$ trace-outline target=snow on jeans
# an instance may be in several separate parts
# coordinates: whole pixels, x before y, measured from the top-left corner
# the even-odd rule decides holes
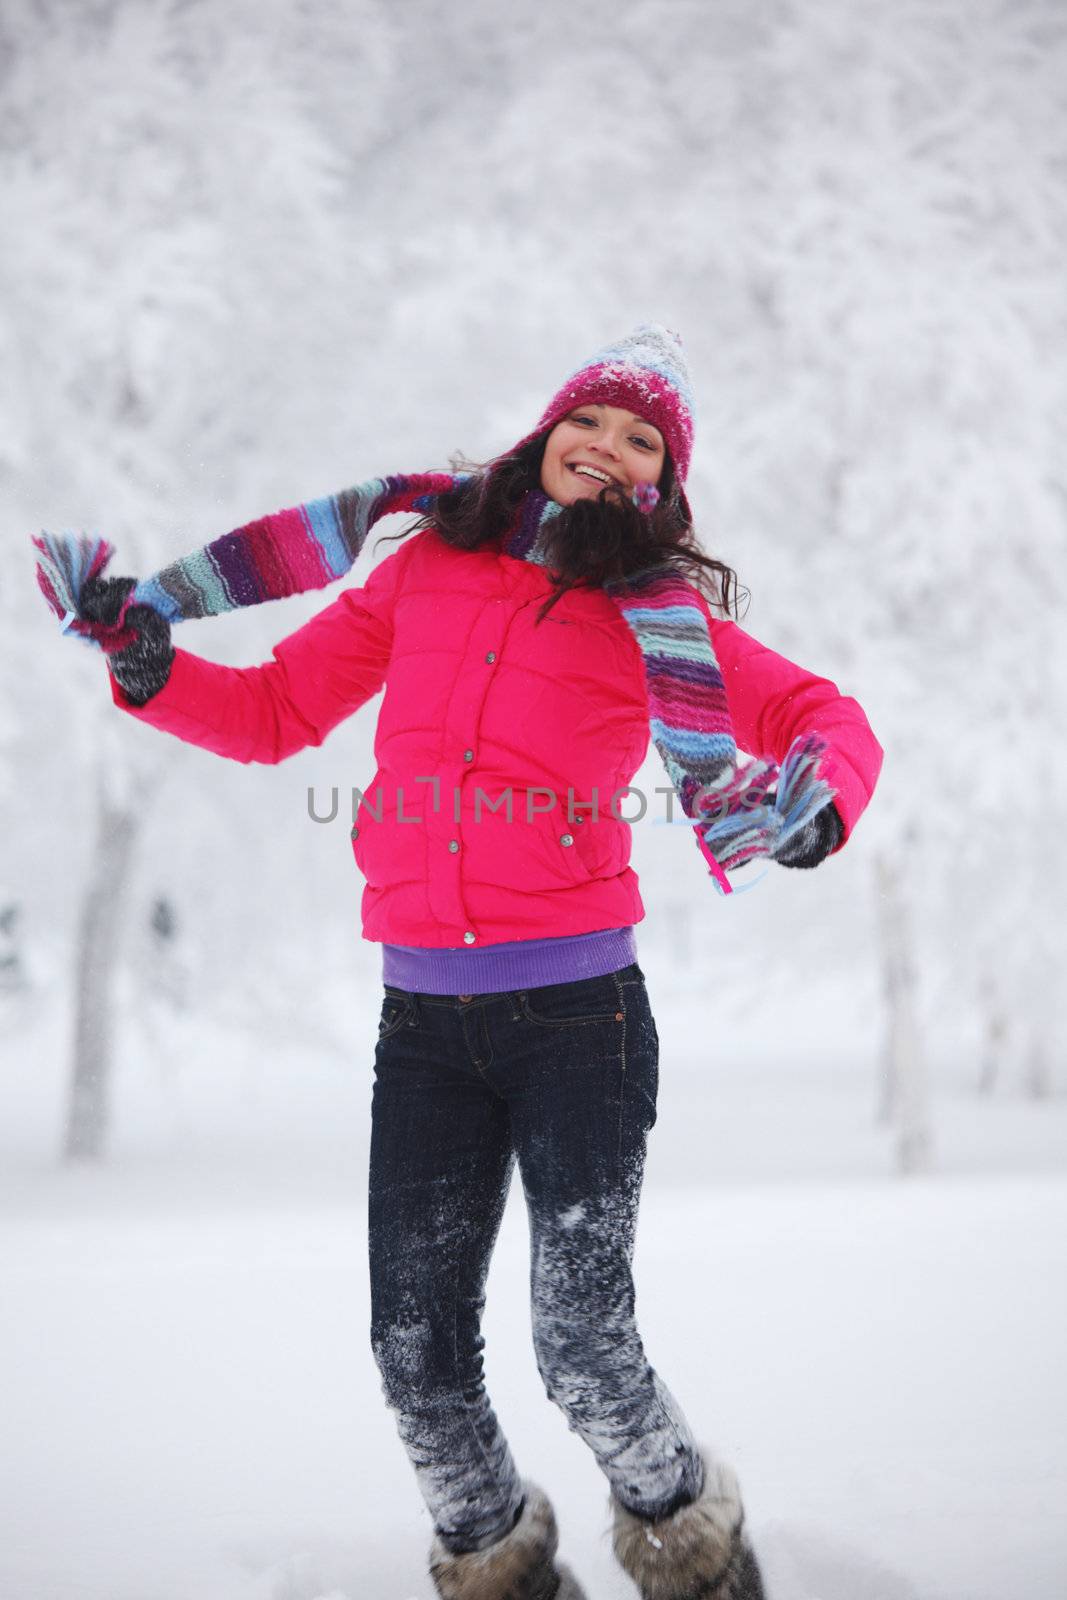
[[[520,1514],[523,1486],[484,1387],[480,1323],[487,1272],[517,1157],[529,1215],[533,1336],[538,1367],[548,1394],[591,1449],[620,1500],[634,1512],[657,1516],[697,1497],[702,1486],[702,1460],[679,1407],[647,1361],[635,1321],[631,1266],[647,1135],[654,1123],[658,1074],[658,1038],[641,969],[633,963],[611,974],[513,992],[465,997],[429,995],[386,986],[376,1053],[369,1196],[372,1343],[386,1395],[439,1535],[453,1552],[483,1548],[508,1532]]]

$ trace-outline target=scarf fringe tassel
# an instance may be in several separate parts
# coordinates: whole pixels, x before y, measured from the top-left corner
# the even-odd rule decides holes
[[[98,644],[111,630],[81,618],[79,614],[79,601],[84,587],[92,578],[100,577],[115,549],[106,539],[84,535],[68,535],[57,538],[45,532],[32,540],[38,551],[36,574],[38,585],[50,608],[61,622],[62,631],[79,637],[91,644]]]
[[[767,761],[753,761],[735,771],[726,784],[707,794],[700,809],[715,813],[715,820],[706,826],[702,819],[694,823],[697,841],[722,894],[732,892],[724,874],[760,857],[774,858],[778,851],[829,802],[837,793],[819,773],[819,764],[828,748],[821,736],[809,732],[795,739],[779,768]]]

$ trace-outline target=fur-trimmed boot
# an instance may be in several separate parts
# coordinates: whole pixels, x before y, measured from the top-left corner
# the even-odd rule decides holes
[[[614,1517],[613,1546],[618,1561],[637,1585],[643,1600],[765,1600],[758,1563],[743,1531],[744,1514],[737,1479],[728,1467],[705,1458],[705,1485],[697,1500],[658,1520],[649,1521],[630,1512],[611,1494]]]
[[[517,1525],[502,1539],[479,1551],[457,1554],[451,1553],[436,1534],[431,1548],[430,1571],[439,1595],[445,1600],[587,1600],[584,1592],[567,1568],[557,1565],[554,1558],[558,1547],[558,1530],[552,1506],[541,1489],[531,1483],[525,1482],[525,1502]]]

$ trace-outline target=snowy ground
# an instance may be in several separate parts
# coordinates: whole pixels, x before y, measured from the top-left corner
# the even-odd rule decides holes
[[[112,1159],[102,1172],[60,1172],[53,1158],[62,1087],[60,1022],[7,1039],[0,1091],[0,1269],[5,1293],[0,1328],[0,1600],[430,1600],[423,1559],[430,1531],[369,1357],[363,1192],[370,1066],[359,1048],[346,1059],[324,1045],[170,1030],[168,1059],[146,1064],[141,1035],[126,1038]],[[1067,1588],[1067,1391],[1061,1371],[1067,1320],[1067,1104],[974,1096],[969,1072],[941,1072],[934,1103],[940,1172],[919,1181],[893,1178],[888,1138],[873,1125],[871,1066],[774,1054],[761,1034],[715,1063],[697,1058],[698,1012],[653,989],[663,1046],[660,1119],[653,1137],[637,1255],[640,1321],[650,1355],[704,1437],[737,1465],[773,1600],[1059,1600]],[[596,1600],[634,1595],[609,1556],[605,1485],[589,1455],[542,1395],[529,1344],[523,1208],[515,1190],[494,1262],[486,1333],[490,1389],[524,1471],[546,1484],[557,1504],[565,1554]]]

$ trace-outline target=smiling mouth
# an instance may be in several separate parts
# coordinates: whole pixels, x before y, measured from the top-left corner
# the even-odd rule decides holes
[[[615,485],[618,481],[606,473],[585,464],[568,464],[568,469],[576,475],[605,486]]]

